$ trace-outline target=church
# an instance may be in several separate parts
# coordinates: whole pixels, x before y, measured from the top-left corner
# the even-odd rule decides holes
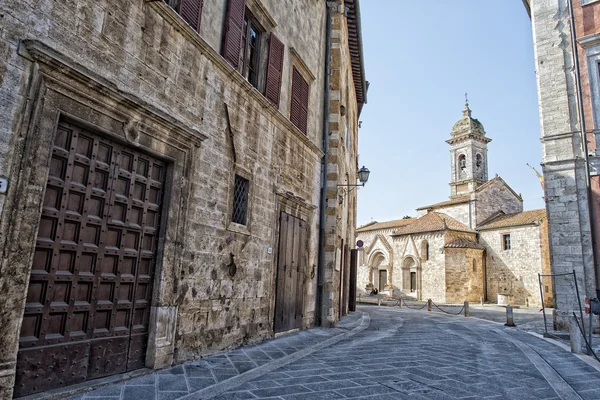
[[[357,239],[365,243],[359,254],[357,293],[369,292],[374,289],[391,296],[409,296],[418,300],[430,299],[438,303],[484,302],[540,305],[542,292],[545,304],[552,304],[552,288],[549,279],[542,279],[541,290],[538,274],[550,274],[550,268],[547,217],[544,209],[523,211],[523,199],[499,176],[488,179],[488,138],[481,122],[474,118],[467,102],[462,117],[453,127],[450,139],[446,141],[450,146],[452,178],[450,200],[417,208],[417,217],[385,222],[373,222],[357,228]]]

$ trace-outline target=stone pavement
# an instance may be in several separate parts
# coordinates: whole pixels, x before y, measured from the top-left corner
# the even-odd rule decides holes
[[[393,307],[360,306],[358,312],[344,318],[337,329],[315,329],[303,331],[154,373],[71,397],[72,400],[179,399],[343,399],[347,398],[433,400],[458,399],[539,399],[543,400],[566,399],[600,399],[600,372],[580,358],[547,341],[522,331],[479,319]]]

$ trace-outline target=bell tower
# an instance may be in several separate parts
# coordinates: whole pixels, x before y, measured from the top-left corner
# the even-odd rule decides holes
[[[492,140],[485,136],[485,131],[483,125],[476,119],[472,117],[472,113],[467,99],[463,113],[463,118],[456,122],[452,130],[450,139],[446,141],[450,146],[452,179],[450,184],[451,188],[451,198],[460,197],[471,193],[484,183],[488,181],[488,171],[487,144]]]

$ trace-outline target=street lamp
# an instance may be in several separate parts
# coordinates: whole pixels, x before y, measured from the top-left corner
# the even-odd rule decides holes
[[[370,174],[370,170],[364,166],[359,169],[357,174],[358,176],[359,184],[337,184],[338,192],[338,200],[340,204],[343,202],[343,196],[349,193],[356,187],[364,187],[368,180]]]

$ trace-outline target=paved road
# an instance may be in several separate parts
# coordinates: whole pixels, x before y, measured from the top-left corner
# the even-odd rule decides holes
[[[479,319],[387,307],[360,306],[358,312],[344,319],[337,329],[314,329],[293,334],[145,376],[127,382],[107,386],[70,399],[155,399],[159,400],[176,399],[344,399],[348,398],[381,399],[439,400],[452,399],[600,399],[600,372],[577,357],[551,343],[522,331]]]

